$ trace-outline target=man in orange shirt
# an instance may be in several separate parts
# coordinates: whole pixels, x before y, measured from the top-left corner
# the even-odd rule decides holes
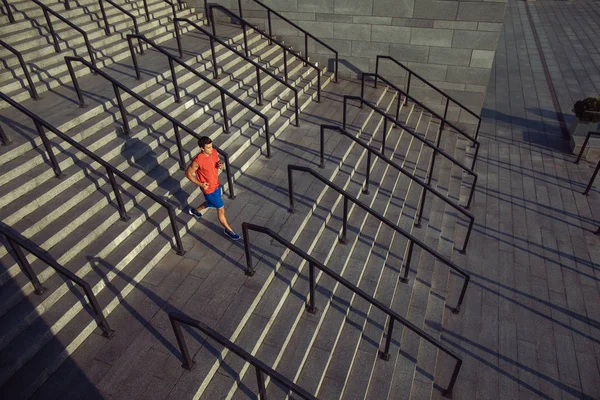
[[[196,208],[189,207],[188,213],[198,218],[202,217],[201,211],[207,208],[213,208],[217,209],[218,217],[219,221],[225,229],[223,233],[233,240],[239,240],[240,236],[231,229],[225,216],[224,204],[221,197],[222,193],[222,189],[218,177],[218,172],[223,169],[223,163],[219,160],[217,151],[213,148],[212,141],[209,137],[203,136],[198,141],[200,152],[188,167],[186,171],[186,177],[191,181],[200,187],[205,197],[206,201]]]

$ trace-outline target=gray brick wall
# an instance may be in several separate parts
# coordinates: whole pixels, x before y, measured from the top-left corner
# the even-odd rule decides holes
[[[376,54],[390,55],[407,64],[417,72],[465,102],[478,113],[482,106],[506,6],[506,0],[493,1],[409,0],[262,0],[267,4],[339,51],[341,75],[356,77],[364,70],[374,71]],[[304,42],[300,32],[274,17],[273,22],[273,33],[295,47],[304,50]],[[264,27],[267,15],[251,0],[242,0],[245,18]],[[333,58],[330,51],[315,43],[309,43],[309,55],[312,60],[332,66]],[[382,65],[382,71],[401,85],[405,83],[405,74],[397,67]],[[416,82],[414,91],[433,105],[440,97]],[[217,0],[236,11],[238,0]],[[203,0],[189,0],[190,4],[203,5]]]

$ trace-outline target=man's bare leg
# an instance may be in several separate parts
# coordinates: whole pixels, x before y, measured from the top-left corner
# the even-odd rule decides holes
[[[200,205],[200,206],[196,208],[196,211],[200,212],[207,208],[207,203],[205,202]]]
[[[225,211],[224,207],[217,209],[218,217],[219,222],[220,222],[225,229],[229,232],[233,231],[229,225],[225,216]]]

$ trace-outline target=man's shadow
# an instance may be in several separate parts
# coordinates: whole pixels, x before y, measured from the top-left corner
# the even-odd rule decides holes
[[[121,153],[124,158],[128,160],[129,165],[144,172],[147,178],[143,177],[136,180],[148,188],[152,181],[156,182],[158,189],[153,186],[150,190],[180,210],[184,210],[189,206],[187,202],[189,195],[182,187],[181,181],[176,176],[177,172],[171,172],[163,164],[170,164],[169,158],[178,162],[174,152],[159,144],[157,149],[153,149],[146,143],[136,138],[132,137],[127,139],[121,148]],[[159,160],[162,149],[169,154],[167,159]]]

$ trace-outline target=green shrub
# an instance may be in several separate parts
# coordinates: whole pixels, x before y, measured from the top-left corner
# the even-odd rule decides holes
[[[575,103],[572,111],[573,111],[578,119],[582,122],[600,122],[600,97],[589,97],[583,100],[580,100]]]

